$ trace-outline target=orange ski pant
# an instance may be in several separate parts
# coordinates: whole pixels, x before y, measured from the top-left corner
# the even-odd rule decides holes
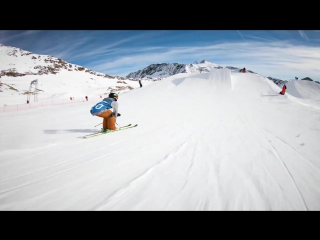
[[[106,129],[112,130],[116,130],[116,125],[115,127],[116,122],[116,118],[113,116],[109,116],[113,113],[112,112],[111,110],[107,110],[106,112],[101,113],[95,116],[102,117],[103,119],[103,128]]]

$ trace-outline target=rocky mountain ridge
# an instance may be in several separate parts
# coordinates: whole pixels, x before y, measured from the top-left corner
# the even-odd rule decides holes
[[[107,74],[99,73],[87,68],[74,64],[69,63],[59,58],[47,55],[41,55],[32,53],[28,51],[23,50],[19,48],[7,46],[0,44],[0,55],[4,60],[4,62],[0,62],[0,76],[9,76],[16,77],[30,75],[56,74],[62,70],[73,71],[83,71],[91,74],[97,76],[101,76],[107,78],[115,78],[120,80],[124,80],[125,78],[118,76],[111,76]],[[21,62],[22,63],[26,64],[27,61],[28,66],[21,66]]]

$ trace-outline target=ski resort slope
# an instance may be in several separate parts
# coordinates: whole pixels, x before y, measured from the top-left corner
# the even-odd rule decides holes
[[[227,69],[213,69],[208,73],[182,73],[164,79],[142,88],[138,88],[120,95],[118,102],[121,115],[117,120],[119,126],[138,123],[139,127],[87,139],[79,138],[99,130],[103,119],[89,115],[90,108],[96,103],[90,101],[18,112],[0,113],[0,210],[198,210],[202,211],[213,210],[307,210],[320,210],[320,110],[310,103],[296,101],[298,97],[290,94],[290,85],[285,96],[278,94],[281,89],[266,78],[256,74],[231,72]],[[310,91],[309,86],[303,86],[306,93]]]
[[[295,81],[291,81],[286,84],[287,88],[287,92],[292,96],[296,98],[293,99],[301,104],[308,106],[312,106],[318,109],[320,109],[320,84],[316,83],[312,81],[301,80],[297,80]]]

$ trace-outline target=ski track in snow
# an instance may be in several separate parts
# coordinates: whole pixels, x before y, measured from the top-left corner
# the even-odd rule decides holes
[[[100,149],[92,151],[88,153],[82,154],[70,159],[69,158],[65,161],[42,168],[35,171],[24,174],[11,178],[9,178],[0,182],[1,188],[5,188],[4,184],[9,183],[9,185],[14,184],[12,181],[17,180],[16,186],[18,185],[19,187],[12,188],[8,190],[4,191],[0,191],[0,194],[16,190],[42,181],[59,175],[83,166],[105,157],[106,156],[111,155],[115,153],[121,151],[119,150],[109,153],[103,155],[99,155],[99,157],[88,160],[93,154],[96,155],[101,151],[105,151],[105,147],[101,147]],[[25,182],[24,177],[29,177],[30,175],[34,175],[31,177],[38,179],[38,180],[33,181],[26,183]],[[64,148],[74,144],[80,143],[80,141],[70,144],[61,146]],[[122,140],[109,145],[110,146],[118,144],[124,141],[126,141]],[[50,154],[54,154],[56,150],[52,149],[54,150],[49,150]],[[40,153],[46,155],[49,153],[48,152]],[[66,170],[60,171],[59,167]],[[19,185],[19,182],[24,182],[22,185]],[[73,167],[76,161],[77,166]],[[67,166],[67,164],[71,164],[71,167]],[[31,158],[28,155],[27,158]],[[55,172],[53,174],[49,172]]]
[[[308,210],[308,208],[302,195],[298,187],[294,178],[290,172],[286,164],[285,163],[284,159],[279,155],[279,153],[276,148],[272,143],[270,139],[265,135],[261,129],[260,129],[262,134],[263,134],[266,139],[273,149],[273,153],[281,163],[289,177],[293,183],[303,203],[306,210]],[[270,134],[272,134],[269,131],[265,130],[267,132]]]
[[[187,143],[182,143],[174,153],[167,154],[164,158],[160,160],[155,164],[147,169],[141,174],[137,176],[126,184],[126,185],[118,189],[99,204],[92,209],[97,210],[98,210],[109,205],[111,209],[113,205],[118,204],[122,199],[126,199],[131,197],[127,196],[137,188],[139,188],[148,180],[154,175],[156,174],[155,171],[164,171],[164,167],[163,164],[170,161],[185,148],[186,144]]]
[[[279,128],[270,121],[270,112],[287,121],[286,115],[295,116],[295,105],[299,102],[288,94],[277,99],[267,94],[277,88],[263,78],[258,81],[255,75],[238,75],[239,79],[235,79],[226,72],[215,72],[195,75],[164,85],[166,82],[157,82],[158,89],[164,93],[161,100],[166,107],[159,104],[156,112],[147,113],[153,124],[141,123],[146,126],[138,131],[124,132],[125,139],[115,135],[115,142],[109,141],[103,136],[85,140],[72,138],[74,134],[63,143],[53,142],[54,146],[50,145],[26,154],[19,154],[2,160],[0,167],[3,172],[0,183],[0,193],[1,209],[10,209],[18,207],[25,209],[61,209],[122,210],[250,210],[297,209],[308,210],[320,206],[314,203],[318,194],[315,188],[308,188],[307,183],[317,183],[319,168],[314,158],[316,151],[311,154],[305,155],[295,147],[302,143],[311,143],[304,138],[301,142],[289,139],[281,123]],[[200,100],[209,103],[204,107],[191,105],[197,98],[181,98],[170,101],[175,95],[191,93],[191,89]],[[306,130],[300,118],[291,125],[299,130],[290,134],[300,137],[300,131]],[[306,114],[320,115],[318,110],[307,110],[297,105]],[[310,175],[307,181],[298,182],[304,177],[298,166]],[[160,121],[164,113],[169,117],[169,122]],[[134,111],[128,111],[132,118],[139,119]],[[139,99],[132,98],[135,104],[139,106]],[[314,125],[315,130],[319,130],[318,125]],[[283,156],[293,156],[290,160]],[[34,160],[34,167],[29,166]],[[17,205],[10,205],[13,200]],[[129,171],[123,174],[124,169]],[[237,107],[232,106],[237,102]],[[310,117],[311,121],[317,121]],[[313,133],[307,136],[317,135]],[[41,203],[37,204],[37,198]]]

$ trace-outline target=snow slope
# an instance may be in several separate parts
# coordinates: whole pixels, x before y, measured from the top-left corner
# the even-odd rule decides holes
[[[282,96],[278,94],[281,89],[269,80],[256,74],[231,72],[226,69],[213,69],[208,73],[181,73],[146,86],[123,93],[119,98],[119,111],[121,115],[116,122],[121,126],[130,123],[138,123],[139,127],[88,139],[79,137],[99,130],[102,119],[90,115],[89,110],[94,105],[93,101],[4,113],[0,113],[0,210],[320,210],[320,147],[320,110],[310,103],[301,104],[296,96],[290,95],[292,88],[288,85],[288,94]],[[304,86],[308,92],[309,86]]]

